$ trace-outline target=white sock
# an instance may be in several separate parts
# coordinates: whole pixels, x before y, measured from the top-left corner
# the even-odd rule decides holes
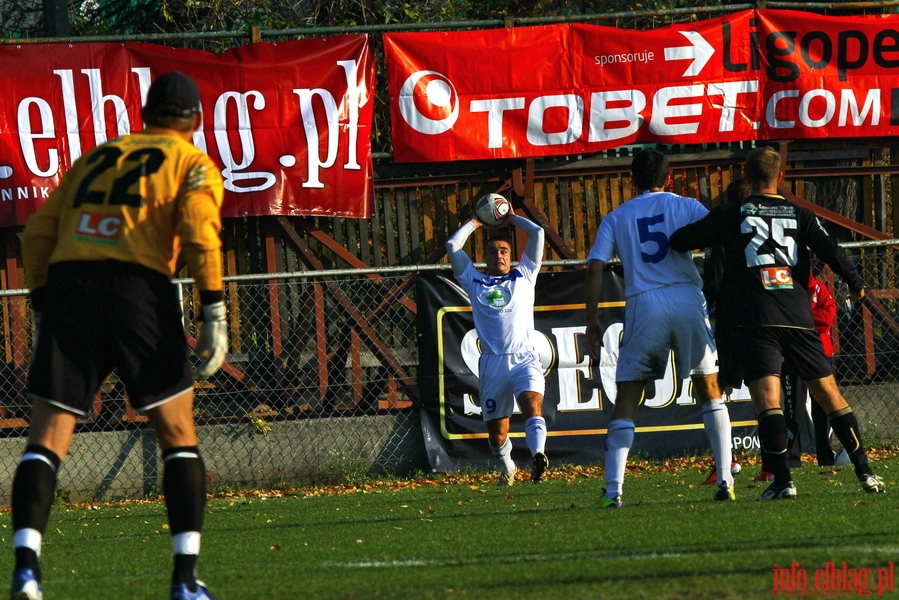
[[[172,536],[172,548],[173,554],[182,554],[195,555],[199,554],[201,533],[193,531],[180,533]]]
[[[704,425],[715,457],[717,474],[717,483],[726,482],[729,487],[733,487],[733,478],[731,472],[732,457],[731,442],[731,424],[727,407],[722,399],[716,399],[704,404],[702,409]]]
[[[545,451],[546,431],[546,423],[544,417],[530,417],[525,424],[525,434],[526,444],[532,456]]]
[[[37,530],[29,528],[22,528],[14,532],[12,538],[12,544],[13,548],[25,547],[33,550],[40,558],[42,543],[42,534]]]
[[[503,473],[510,473],[515,472],[517,468],[511,456],[512,446],[511,440],[507,437],[505,442],[499,449],[491,447],[491,449],[494,455],[501,463]]]
[[[621,494],[629,450],[633,444],[635,425],[632,420],[624,419],[614,419],[609,424],[605,447],[605,472],[606,496],[612,498]]]

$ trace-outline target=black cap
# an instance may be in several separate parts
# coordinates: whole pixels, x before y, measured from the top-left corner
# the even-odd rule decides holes
[[[199,112],[200,98],[198,86],[189,76],[181,72],[173,71],[164,74],[155,79],[149,88],[144,109],[146,113],[160,117],[189,117]]]

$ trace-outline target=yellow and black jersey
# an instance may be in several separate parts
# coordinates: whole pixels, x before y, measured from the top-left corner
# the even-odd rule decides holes
[[[112,260],[142,265],[170,277],[174,275],[178,256],[183,250],[190,274],[196,281],[200,290],[223,290],[220,228],[220,211],[223,195],[223,183],[220,171],[204,152],[173,131],[149,127],[143,132],[122,136],[101,145],[79,158],[65,174],[44,205],[28,219],[23,236],[24,266],[29,287],[33,290],[45,285],[49,266],[59,262]]]

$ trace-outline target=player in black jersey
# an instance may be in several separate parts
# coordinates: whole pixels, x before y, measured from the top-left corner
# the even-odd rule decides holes
[[[871,469],[861,439],[858,421],[838,388],[813,321],[806,284],[809,276],[811,250],[848,284],[853,301],[865,296],[865,283],[844,253],[821,225],[812,211],[788,201],[777,192],[783,177],[779,152],[769,147],[759,147],[747,155],[745,174],[750,183],[751,195],[741,202],[717,206],[704,219],[680,229],[670,237],[670,247],[678,251],[720,245],[724,248],[726,263],[721,292],[731,299],[729,320],[738,327],[736,346],[743,368],[744,377],[757,413],[763,461],[773,469],[774,482],[758,499],[764,500],[796,497],[796,491],[786,461],[787,427],[780,401],[781,393],[780,375],[784,358],[791,360],[801,378],[827,413],[834,431],[849,453],[862,488],[868,492],[884,492],[884,483]]]

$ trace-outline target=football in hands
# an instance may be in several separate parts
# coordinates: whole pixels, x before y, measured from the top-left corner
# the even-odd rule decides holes
[[[485,225],[493,227],[501,225],[509,215],[511,209],[511,205],[508,200],[501,195],[494,193],[490,193],[479,198],[475,205],[475,215],[478,220]]]

